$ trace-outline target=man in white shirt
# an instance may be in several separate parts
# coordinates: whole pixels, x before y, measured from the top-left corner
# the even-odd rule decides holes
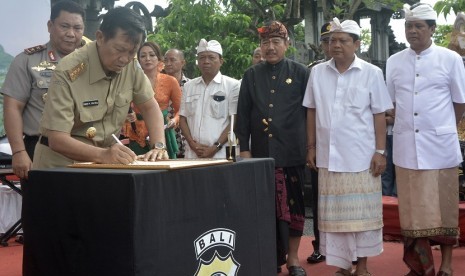
[[[459,232],[458,225],[458,166],[462,160],[456,126],[465,110],[465,71],[461,57],[456,53],[445,48],[436,46],[431,39],[436,27],[436,12],[427,4],[421,3],[405,9],[405,34],[410,47],[390,57],[387,62],[386,80],[388,89],[395,106],[395,121],[393,131],[394,144],[393,153],[393,160],[396,167],[396,176],[401,232],[404,237],[404,261],[411,270],[408,275],[436,275],[431,249],[432,244],[441,244],[442,261],[438,275],[452,275],[452,247],[456,243]]]
[[[335,17],[331,23],[329,48],[332,59],[317,65],[312,69],[303,104],[307,109],[307,166],[319,171],[318,224],[320,232],[320,251],[326,258],[326,264],[338,267],[337,275],[352,275],[352,261],[358,261],[354,275],[371,275],[367,270],[367,257],[377,256],[383,251],[382,242],[382,210],[381,175],[386,165],[386,158],[384,154],[386,129],[384,112],[392,107],[381,69],[358,58],[355,53],[360,45],[360,28],[355,21],[347,20],[341,23]]]
[[[240,81],[221,74],[220,69],[223,62],[221,45],[216,40],[207,41],[202,38],[197,49],[197,58],[198,66],[201,72],[201,77],[196,78],[186,83],[183,88],[183,92],[180,110],[180,128],[187,142],[185,154],[185,158],[226,158],[226,152],[223,146],[228,140],[228,133],[230,129],[230,125],[231,115],[235,115],[237,111],[237,104],[240,85]]]

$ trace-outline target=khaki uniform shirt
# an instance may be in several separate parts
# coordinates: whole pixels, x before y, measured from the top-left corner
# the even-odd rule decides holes
[[[122,125],[126,119],[131,100],[137,105],[145,102],[153,98],[152,86],[136,60],[131,61],[121,72],[110,76],[106,75],[100,62],[95,41],[92,42],[62,59],[56,69],[50,85],[44,112],[40,125],[40,134],[46,137],[49,130],[70,133],[72,137],[88,144],[92,144],[99,147],[109,147],[115,143],[111,135],[119,135]],[[35,169],[40,168],[60,167],[73,163],[73,160],[69,159],[62,155],[52,151],[49,147],[38,143],[35,153],[33,166]],[[95,138],[86,138],[86,131],[93,126],[96,130]]]
[[[27,135],[34,136],[39,135],[39,123],[44,107],[44,102],[53,72],[60,59],[58,53],[53,50],[50,42],[45,45],[41,45],[29,48],[16,56],[10,66],[2,88],[2,94],[9,96],[21,102],[26,104],[23,113],[23,133]]]

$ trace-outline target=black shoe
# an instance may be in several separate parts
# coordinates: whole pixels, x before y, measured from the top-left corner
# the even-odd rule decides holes
[[[325,256],[320,254],[319,251],[315,251],[307,258],[307,262],[311,264],[319,263],[324,261],[325,260]]]
[[[22,244],[24,244],[24,239],[23,235],[17,235],[15,241],[16,242]]]
[[[290,266],[289,268],[288,266],[289,275],[292,276],[305,276],[307,275],[305,270],[302,267],[298,266]]]

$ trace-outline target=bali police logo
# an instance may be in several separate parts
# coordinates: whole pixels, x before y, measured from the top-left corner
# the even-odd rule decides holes
[[[236,276],[238,272],[240,265],[234,258],[233,254],[232,254],[235,249],[235,243],[236,233],[229,229],[221,228],[217,228],[204,233],[197,238],[194,242],[196,257],[199,261],[199,265],[194,275],[195,276]]]

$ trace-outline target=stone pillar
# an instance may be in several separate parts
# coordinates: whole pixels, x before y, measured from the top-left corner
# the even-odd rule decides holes
[[[98,11],[94,9],[86,9],[86,15],[85,30],[84,35],[88,38],[92,40],[95,40],[95,34],[98,29],[100,25],[100,21],[98,17],[100,11]]]
[[[369,51],[369,56],[370,54],[372,64],[376,65],[381,68],[384,73],[385,69],[386,61],[389,56],[389,34],[387,29],[389,24],[390,18],[392,13],[384,9],[380,12],[371,14],[371,26],[372,34],[371,45]]]
[[[324,21],[323,14],[321,6],[321,1],[309,0],[304,1],[304,9],[305,31],[305,45],[309,46],[310,44],[317,46],[320,44],[319,38],[321,26],[325,23]],[[314,55],[315,53],[308,47],[310,50],[309,57],[312,62],[315,58]]]

